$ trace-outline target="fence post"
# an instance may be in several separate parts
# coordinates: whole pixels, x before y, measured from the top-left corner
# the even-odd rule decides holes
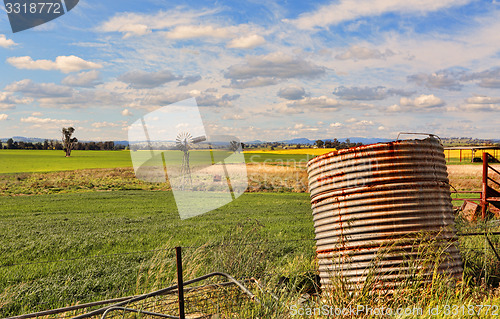
[[[481,203],[482,207],[482,219],[484,220],[486,216],[487,201],[486,200],[487,192],[488,172],[488,154],[487,152],[483,152],[483,158],[482,160],[483,164],[482,185]]]
[[[181,247],[175,247],[176,251],[177,269],[178,291],[179,318],[181,319],[185,319],[184,298],[183,280],[182,261],[182,254]]]

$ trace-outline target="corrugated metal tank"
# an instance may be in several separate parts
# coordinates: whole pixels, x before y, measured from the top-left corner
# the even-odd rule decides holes
[[[331,284],[331,276],[338,276],[350,284],[350,290],[361,288],[369,276],[380,287],[390,288],[415,274],[414,264],[420,264],[418,247],[422,247],[424,234],[431,235],[446,254],[439,266],[439,271],[457,277],[462,275],[462,263],[457,247],[450,191],[443,147],[437,139],[431,137],[423,140],[406,140],[362,146],[328,153],[310,160],[307,165],[316,238],[317,254],[322,286]],[[424,276],[432,276],[432,268]],[[408,261],[415,258],[413,265]]]

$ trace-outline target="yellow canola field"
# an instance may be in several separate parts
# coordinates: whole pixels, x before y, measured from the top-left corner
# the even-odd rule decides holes
[[[274,150],[266,150],[250,151],[246,151],[243,153],[270,154],[302,154],[315,155],[315,156],[324,154],[332,151],[336,151],[336,149],[334,148],[325,148],[309,149],[305,148],[307,149],[296,149]]]
[[[445,150],[444,152],[446,160],[453,161],[460,161],[460,156],[462,160],[463,161],[469,161],[470,163],[472,156],[472,151],[470,150],[460,150],[454,149],[452,150]],[[500,156],[500,150],[491,149],[481,150],[483,149],[479,150],[476,150],[474,157],[478,158],[482,158],[482,154],[483,152],[487,152],[498,159]]]

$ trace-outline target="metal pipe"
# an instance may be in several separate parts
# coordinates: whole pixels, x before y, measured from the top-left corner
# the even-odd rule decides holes
[[[101,319],[105,319],[108,313],[113,312],[111,311],[121,310],[130,312],[134,312],[139,314],[143,314],[165,318],[174,319],[179,319],[179,317],[168,315],[142,310],[135,309],[123,307],[111,307],[106,310],[103,314],[101,318]]]
[[[116,304],[101,308],[88,313],[77,316],[71,319],[79,319],[88,318],[94,316],[99,315],[105,312],[107,308],[113,307],[122,306],[139,301],[152,297],[165,294],[173,291],[178,288],[177,284],[169,287],[165,288],[149,293],[137,296],[123,302],[116,303]],[[237,286],[255,302],[260,303],[260,301],[243,285],[233,277],[225,273],[219,272],[213,272],[188,281],[184,282],[184,285],[188,285],[197,282],[216,276],[221,276],[226,278]]]

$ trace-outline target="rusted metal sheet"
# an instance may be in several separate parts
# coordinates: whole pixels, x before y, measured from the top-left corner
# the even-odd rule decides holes
[[[443,258],[438,267],[439,272],[461,277],[463,272],[460,255],[455,243],[457,239],[443,147],[437,139],[429,138],[424,140],[408,140],[368,145],[324,154],[309,161],[307,167],[316,238],[317,252],[321,283],[328,286],[333,276],[342,278],[351,284],[351,289],[359,289],[368,279],[373,280],[381,287],[394,287],[417,272],[425,278],[433,275],[434,269],[418,268],[423,263],[421,251],[425,236],[438,239],[430,243],[436,251],[441,249]]]

